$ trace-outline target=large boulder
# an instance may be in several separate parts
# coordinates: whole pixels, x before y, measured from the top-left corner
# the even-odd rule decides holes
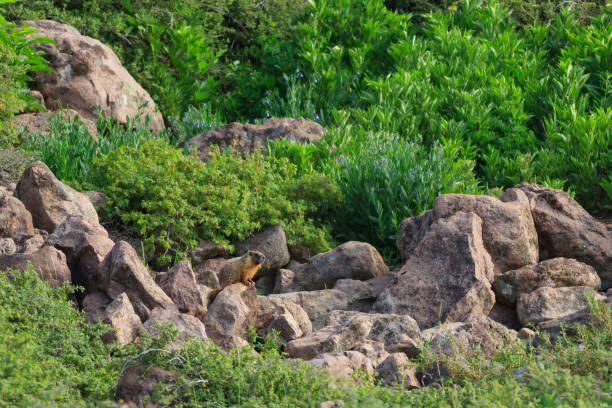
[[[90,136],[95,140],[97,140],[97,128],[96,123],[94,120],[81,117],[78,112],[72,109],[63,109],[59,110],[53,110],[44,112],[36,111],[38,112],[23,113],[16,116],[13,122],[14,126],[19,129],[24,129],[27,134],[37,134],[46,135],[51,132],[51,121],[59,115],[64,120],[71,119],[75,121],[77,117],[85,125]]]
[[[0,271],[4,271],[8,269],[21,270],[28,270],[30,263],[35,271],[36,270],[40,278],[49,283],[51,287],[57,288],[66,282],[70,282],[71,277],[71,273],[67,263],[65,255],[62,252],[51,246],[45,246],[34,252],[25,254],[23,253],[16,253],[0,256]]]
[[[375,371],[378,376],[376,379],[377,383],[388,386],[398,385],[409,390],[412,389],[420,388],[421,385],[416,376],[416,371],[413,364],[404,353],[392,353],[376,367]]]
[[[446,218],[460,211],[477,214],[482,219],[482,237],[484,246],[491,256],[495,273],[500,273],[538,262],[538,239],[529,206],[522,201],[504,202],[494,197],[481,195],[445,194],[437,197],[434,202],[433,219]]]
[[[115,341],[120,345],[124,345],[129,343],[136,339],[140,332],[142,325],[140,318],[136,315],[127,295],[123,293],[109,304],[106,308],[104,312],[103,322],[113,327],[113,331],[107,334],[102,338],[107,342]]]
[[[464,321],[473,316],[487,315],[493,306],[495,301],[491,286],[494,268],[490,256],[483,246],[481,220],[477,214],[458,212],[449,217],[436,220],[412,252],[408,260],[399,271],[397,284],[391,286],[381,293],[371,311],[378,313],[390,313],[412,316],[423,328],[429,328],[440,322]]]
[[[596,328],[601,329],[602,321],[590,307],[586,307],[578,311],[550,320],[545,321],[538,324],[538,331],[545,332],[550,335],[552,339],[557,339],[563,335],[577,335],[577,330],[576,329],[577,325],[588,325]],[[612,296],[609,296],[605,299],[603,299],[603,307],[612,308]],[[599,296],[597,301],[601,300]]]
[[[248,327],[257,325],[257,318],[260,306],[256,292],[254,288],[238,283],[224,288],[216,297],[203,320],[205,325],[207,334],[214,342],[225,350],[239,348],[248,344]]]
[[[279,339],[286,343],[312,333],[312,324],[306,312],[297,304],[287,299],[281,299],[264,296],[257,296],[260,307],[258,312],[257,325],[257,331],[258,335],[264,338],[275,331],[279,333]]]
[[[369,312],[379,295],[387,288],[397,283],[397,276],[394,274],[389,274],[387,275],[379,276],[369,280],[365,281],[350,279],[341,279],[337,281],[333,289],[339,290],[353,297],[352,304],[353,306],[357,306],[354,310]]]
[[[233,146],[237,152],[244,153],[254,150],[260,146],[265,149],[269,140],[283,139],[303,143],[319,140],[324,134],[324,128],[315,122],[301,118],[274,118],[266,120],[262,125],[232,123],[211,131],[196,136],[188,141],[185,145],[186,149],[194,148],[199,152],[200,160],[207,161],[214,145],[222,148]]]
[[[47,244],[52,245],[63,252],[66,256],[68,264],[72,272],[72,280],[74,284],[82,286],[89,289],[91,285],[90,279],[96,274],[101,263],[114,246],[114,242],[108,237],[108,233],[101,225],[90,218],[85,217],[80,214],[75,215],[70,215],[57,227],[47,240]]]
[[[254,250],[262,252],[265,256],[265,261],[260,270],[256,273],[255,278],[260,277],[272,271],[283,267],[289,263],[290,257],[285,234],[281,226],[277,225],[272,225],[253,235],[245,240],[235,244],[235,256],[241,256],[250,250]]]
[[[520,294],[531,292],[543,286],[556,287],[587,286],[597,290],[600,286],[601,282],[593,267],[573,259],[561,258],[553,258],[534,265],[527,266],[495,276],[493,284],[493,288],[498,302],[511,306],[515,304]]]
[[[334,311],[329,316],[325,327],[305,337],[289,342],[286,349],[287,353],[291,356],[307,360],[323,353],[349,351],[367,341],[381,343],[387,352],[402,352],[415,356],[421,344],[420,332],[416,322],[408,316],[372,314],[357,312]]]
[[[516,340],[517,336],[516,331],[509,329],[503,325],[498,323],[487,317],[481,316],[471,318],[466,322],[457,322],[447,323],[422,331],[423,340],[429,342],[431,352],[448,356],[457,355],[461,356],[465,355],[469,355],[470,350],[476,347],[486,356],[490,358],[496,355],[510,342]]]
[[[206,310],[206,304],[198,288],[195,276],[189,261],[180,261],[171,268],[168,272],[156,275],[156,280],[161,288],[175,303],[179,311],[185,313],[189,312],[197,316],[201,315],[203,316]]]
[[[588,307],[588,298],[594,298],[597,300],[603,300],[603,296],[597,294],[592,288],[583,286],[555,288],[545,286],[529,293],[525,293],[519,296],[517,303],[517,313],[519,321],[525,326],[530,323],[537,324],[546,321],[561,318],[580,311]]]
[[[143,326],[143,332],[147,333],[152,337],[158,337],[160,334],[160,328],[166,326],[171,326],[178,331],[177,338],[178,342],[183,342],[189,339],[194,338],[203,340],[207,339],[206,329],[203,323],[197,318],[188,314],[180,313],[175,310],[171,310],[158,307],[151,311],[148,319]]]
[[[37,30],[31,37],[47,36],[57,44],[35,43],[35,49],[45,51],[45,57],[53,71],[35,73],[34,87],[43,94],[47,109],[68,108],[76,110],[85,119],[96,121],[98,108],[101,108],[103,115],[112,118],[119,123],[125,125],[127,117],[134,117],[139,113],[149,116],[148,127],[155,132],[165,129],[162,115],[156,109],[155,104],[147,92],[140,86],[123,66],[114,52],[100,41],[80,34],[76,29],[68,25],[48,20],[26,21],[25,23]]]
[[[296,271],[291,285],[286,291],[307,290],[319,290],[333,287],[339,279],[367,280],[384,275],[389,274],[389,269],[376,249],[371,244],[355,241],[351,241],[343,244],[330,251],[313,256],[300,268]]]
[[[429,210],[420,215],[405,219],[399,224],[396,241],[396,245],[404,261],[406,261],[410,256],[412,252],[417,246],[421,239],[425,236],[434,220],[433,217],[433,210]]]
[[[19,239],[25,235],[34,235],[34,229],[32,217],[30,213],[26,208],[21,201],[11,195],[0,193],[0,237],[15,239]]]
[[[515,187],[525,193],[529,199],[540,247],[540,260],[561,257],[572,258],[593,266],[602,280],[612,283],[612,235],[608,231],[605,225],[596,220],[582,207],[566,193],[562,190],[550,189],[539,185],[523,183]]]
[[[170,384],[175,382],[178,374],[159,367],[152,367],[148,368],[143,365],[130,365],[123,371],[118,383],[115,397],[119,404],[126,403],[131,407],[137,406],[148,407],[156,406],[154,405],[145,405],[154,393],[159,383]]]
[[[59,181],[43,162],[37,161],[27,166],[18,183],[14,194],[25,206],[31,213],[35,227],[51,233],[70,215],[80,214],[98,224],[98,216],[93,206],[87,197]]]
[[[354,303],[354,296],[335,289],[329,289],[331,290],[304,291],[270,295],[269,298],[275,298],[284,300],[288,300],[300,306],[307,314],[315,330],[322,328],[324,326],[328,316],[333,310],[348,310],[353,309]]]
[[[315,367],[326,369],[326,374],[332,377],[343,379],[350,379],[358,383],[362,380],[362,376],[353,377],[352,374],[356,371],[369,374],[373,377],[375,370],[389,354],[382,349],[376,356],[367,355],[361,351],[353,350],[348,351],[323,353],[307,361],[307,363]],[[333,408],[338,405],[332,405]]]
[[[111,299],[115,299],[123,293],[127,294],[136,312],[143,322],[147,320],[150,311],[157,307],[172,309],[176,308],[173,302],[155,282],[130,244],[124,241],[119,241],[107,255],[101,264],[95,278],[97,289],[103,292]]]

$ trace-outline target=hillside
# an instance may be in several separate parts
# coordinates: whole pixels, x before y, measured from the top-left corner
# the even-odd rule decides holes
[[[612,4],[584,2],[496,0],[488,1],[278,0],[130,1],[0,0],[0,355],[0,406],[369,407],[409,406],[584,407],[612,405],[612,223]]]

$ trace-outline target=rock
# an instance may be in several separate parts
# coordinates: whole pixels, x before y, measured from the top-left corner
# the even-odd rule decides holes
[[[497,301],[506,305],[513,306],[516,302],[520,294],[531,292],[543,286],[556,287],[586,286],[598,289],[601,283],[600,279],[595,271],[591,266],[572,259],[562,258],[553,258],[534,265],[527,266],[495,276],[493,286]]]
[[[190,261],[180,261],[171,268],[168,272],[158,275],[156,280],[160,287],[172,300],[178,308],[179,311],[185,313],[190,312],[196,315],[203,315],[205,311],[205,301],[202,297],[197,285],[194,273],[189,262]]]
[[[520,295],[517,302],[517,312],[518,318],[522,325],[525,326],[530,323],[537,324],[549,320],[561,318],[584,309],[588,307],[587,296],[595,296],[596,300],[604,298],[595,292],[592,288],[583,286],[577,287],[573,287],[553,288],[544,286],[532,292]]]
[[[105,311],[107,306],[111,303],[111,299],[108,298],[104,293],[98,292],[93,292],[87,294],[82,301],[83,312],[85,313],[85,321],[91,324],[101,322],[105,317]]]
[[[154,281],[148,272],[135,251],[127,242],[119,241],[106,256],[99,268],[95,282],[98,289],[106,294],[109,298],[114,299],[125,292],[129,298],[136,312],[143,322],[146,321],[151,310],[157,307],[172,309],[177,308],[172,301]]]
[[[302,307],[310,319],[315,330],[323,327],[329,314],[334,310],[349,310],[353,304],[353,296],[335,289],[330,290],[310,291],[306,291],[269,295],[270,298],[284,299],[292,301]]]
[[[101,263],[114,246],[114,242],[108,237],[108,233],[100,224],[93,220],[82,215],[69,215],[54,231],[47,240],[47,244],[54,246],[65,254],[69,266],[72,272],[72,280],[74,284],[91,289],[92,282],[91,281],[96,274]]]
[[[362,281],[351,279],[339,279],[334,286],[335,289],[353,296],[353,299],[363,301],[374,302],[383,291],[397,282],[397,276],[394,274],[389,274],[370,279],[366,281]]]
[[[311,256],[310,250],[306,246],[302,244],[297,244],[293,245],[288,245],[288,249],[290,254],[291,260],[295,260],[298,263],[306,263]]]
[[[416,376],[416,370],[413,368],[411,363],[404,353],[393,353],[386,358],[383,362],[376,367],[375,371],[378,375],[377,382],[382,385],[391,386],[397,384],[402,387],[408,389],[413,389],[420,388],[421,385]]]
[[[34,235],[34,230],[32,216],[20,200],[12,196],[0,194],[0,237],[18,239],[25,235]]]
[[[17,252],[25,254],[33,253],[41,249],[45,244],[47,239],[48,233],[42,230],[35,230],[35,234],[30,236],[24,236],[19,243]],[[44,232],[45,235],[39,234],[36,232]]]
[[[46,281],[51,287],[56,288],[66,282],[70,282],[71,274],[67,264],[65,255],[60,251],[51,246],[45,246],[35,252],[26,254],[18,253],[0,256],[0,271],[4,271],[8,269],[21,270],[27,270],[30,263],[37,272],[41,280]]]
[[[130,343],[137,337],[140,332],[142,325],[140,318],[136,315],[127,295],[124,292],[108,305],[104,313],[104,317],[103,322],[112,326],[115,330],[106,334],[103,338],[105,342],[110,342],[115,341],[120,345],[124,345]]]
[[[289,269],[287,270],[295,271],[299,269],[303,264],[293,259],[287,265],[284,269]]]
[[[219,285],[218,274],[219,272],[228,260],[224,258],[214,258],[212,259],[207,259],[202,263],[195,266],[195,271],[196,281],[201,284],[208,286],[212,288],[217,288]]]
[[[64,120],[68,119],[75,120],[78,116],[78,120],[85,125],[88,133],[94,140],[98,140],[97,135],[97,130],[96,121],[82,116],[76,111],[72,109],[60,109],[58,110],[51,110],[44,112],[37,111],[30,113],[24,113],[16,116],[13,122],[14,126],[19,129],[23,129],[28,134],[37,134],[46,135],[51,132],[51,124],[52,120],[59,116]]]
[[[276,271],[274,271],[270,274],[267,274],[259,278],[255,282],[255,286],[258,292],[264,295],[268,295],[273,293],[275,285],[276,279]]]
[[[177,341],[182,342],[192,338],[203,339],[207,339],[207,334],[204,324],[197,318],[191,315],[177,312],[176,310],[171,310],[158,307],[151,311],[148,319],[143,326],[143,331],[154,337],[158,337],[160,334],[159,328],[165,326],[172,325],[174,329],[178,331]]]
[[[409,218],[402,221],[399,226],[396,241],[396,245],[405,263],[418,244],[428,231],[434,220],[433,217],[433,210],[428,210],[421,215]]]
[[[333,311],[328,318],[326,326],[308,336],[289,342],[285,350],[290,356],[307,360],[323,353],[347,351],[353,349],[367,340],[382,343],[387,352],[404,352],[414,356],[421,344],[420,332],[415,321],[408,316],[371,314],[357,312]]]
[[[376,249],[368,243],[352,241],[343,244],[331,251],[318,254],[310,258],[306,264],[296,272],[290,290],[316,290],[328,288],[332,288],[339,279],[367,280],[379,276],[389,274],[389,269]]]
[[[34,226],[51,233],[70,215],[82,215],[98,224],[98,216],[93,206],[87,197],[71,188],[58,180],[44,163],[37,161],[27,166],[18,183],[15,193],[32,215]]]
[[[540,260],[558,257],[572,258],[590,265],[594,267],[602,281],[612,281],[612,235],[607,231],[606,227],[591,216],[575,201],[568,194],[561,190],[550,189],[539,185],[523,183],[515,187],[524,192],[529,199],[540,246]]]
[[[177,373],[173,372],[157,367],[151,367],[147,369],[144,365],[135,365],[127,367],[118,382],[116,394],[116,400],[120,403],[131,403],[140,406],[145,406],[145,402],[149,400],[156,388],[158,383],[173,383],[177,377]]]
[[[88,197],[94,207],[97,211],[106,203],[106,195],[103,193],[91,190],[81,192],[87,197]]]
[[[209,154],[213,149],[213,144],[222,148],[233,146],[236,152],[245,153],[260,148],[265,148],[269,140],[283,139],[301,143],[312,142],[320,139],[324,133],[324,128],[315,122],[301,118],[272,118],[267,120],[261,125],[241,124],[235,122],[196,136],[188,141],[185,145],[186,150],[194,147],[198,150],[200,159],[204,161],[208,160]]]
[[[279,225],[274,225],[266,228],[262,231],[253,235],[245,240],[235,244],[235,256],[241,256],[250,250],[254,250],[262,252],[265,256],[265,262],[254,277],[260,277],[272,271],[283,267],[289,263],[290,257],[286,241],[285,233]]]
[[[306,312],[298,305],[286,299],[280,299],[263,296],[256,296],[260,306],[258,314],[257,331],[260,336],[264,338],[275,330],[279,332],[279,338],[286,343],[312,333],[312,324]]]
[[[412,316],[422,327],[429,328],[440,322],[464,321],[473,316],[487,315],[492,308],[495,301],[490,282],[493,277],[493,267],[490,256],[483,246],[481,231],[481,221],[477,214],[458,212],[450,217],[436,220],[414,250],[398,274],[398,283],[388,288],[380,294],[372,309],[376,313],[390,313]]]
[[[478,347],[488,357],[492,357],[496,355],[510,342],[516,339],[517,335],[515,331],[511,330],[487,317],[482,316],[472,318],[466,322],[458,322],[446,323],[423,331],[422,334],[423,339],[430,342],[430,350],[436,354],[443,354],[447,356],[459,355],[458,356],[468,355],[471,348]]]
[[[510,329],[515,330],[519,330],[522,326],[518,320],[517,314],[515,308],[504,305],[500,303],[495,303],[489,314],[489,318],[505,326]]]
[[[355,382],[359,383],[360,378],[351,378],[351,375],[358,370],[372,375],[377,364],[363,354],[357,351],[345,351],[343,352],[324,353],[307,361],[307,363],[315,367],[326,369],[328,375],[337,378],[353,379]]]
[[[294,270],[286,269],[279,269],[275,276],[275,283],[273,293],[277,294],[290,292],[293,282],[295,275]]]
[[[228,256],[229,252],[228,248],[222,245],[217,245],[209,241],[205,241],[200,239],[196,248],[189,251],[189,256],[193,265],[197,265],[203,263],[209,259],[218,258],[223,258]]]
[[[10,255],[16,252],[17,248],[14,241],[10,238],[0,238],[0,256],[3,255]]]
[[[536,336],[536,333],[532,330],[528,328],[524,327],[519,330],[518,334],[518,338],[527,342],[531,343]]]
[[[43,50],[53,72],[39,72],[35,74],[34,88],[43,94],[47,109],[53,109],[69,107],[77,111],[81,117],[95,122],[97,118],[97,111],[100,107],[103,115],[111,118],[123,125],[127,125],[127,117],[135,117],[139,112],[143,116],[149,116],[148,127],[156,133],[164,129],[163,119],[151,97],[133,78],[123,66],[113,51],[98,40],[82,35],[73,27],[48,20],[38,20],[36,21],[25,21],[27,25],[38,30],[29,37],[45,36],[54,40],[57,45],[46,43],[34,43],[35,50]]]
[[[234,348],[239,348],[248,344],[248,326],[257,326],[257,317],[260,305],[254,288],[238,283],[224,288],[217,296],[213,303],[209,307],[208,311],[203,321],[205,325],[208,336],[218,345],[227,351]]]
[[[434,220],[445,218],[457,213],[458,211],[477,214],[482,219],[482,238],[484,246],[491,256],[494,267],[494,273],[501,273],[538,262],[538,239],[529,207],[519,200],[511,202],[504,202],[494,197],[483,195],[444,194],[437,197],[434,202]]]
[[[538,331],[545,332],[551,336],[552,340],[557,340],[564,334],[568,336],[573,336],[578,334],[576,327],[579,325],[585,325],[597,328],[601,328],[601,321],[591,310],[589,306],[567,315],[539,323],[538,326]],[[612,308],[612,298],[609,297],[603,301],[603,307]],[[597,297],[598,301],[603,298]]]

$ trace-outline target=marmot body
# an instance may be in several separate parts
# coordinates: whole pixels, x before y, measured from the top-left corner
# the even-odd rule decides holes
[[[258,251],[248,251],[247,253],[240,257],[233,258],[227,261],[218,274],[219,286],[219,291],[232,284],[240,282],[246,285],[254,285],[253,278],[265,260],[264,254]]]

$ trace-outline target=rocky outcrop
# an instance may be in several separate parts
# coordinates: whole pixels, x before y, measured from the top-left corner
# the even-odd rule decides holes
[[[428,341],[430,346],[430,351],[436,354],[443,354],[447,356],[460,355],[470,355],[469,351],[476,346],[486,356],[490,358],[498,354],[504,346],[517,339],[517,333],[485,316],[479,316],[471,319],[466,322],[457,322],[447,323],[422,331],[423,340]]]
[[[127,295],[124,293],[120,295],[107,306],[104,312],[103,322],[111,326],[114,329],[102,338],[107,342],[115,341],[120,345],[124,345],[134,341],[140,332],[142,327],[141,320],[135,312]]]
[[[535,324],[550,320],[562,318],[588,308],[588,297],[600,300],[604,298],[589,287],[566,287],[560,288],[542,287],[532,292],[520,295],[517,302],[517,313],[519,321],[525,326],[531,323]]]
[[[218,345],[226,350],[242,347],[248,344],[248,327],[257,325],[257,316],[260,307],[255,289],[244,285],[240,283],[229,285],[218,294],[213,303],[209,306],[208,311],[203,321],[205,325],[208,336]]]
[[[504,202],[494,197],[479,195],[445,194],[437,197],[434,202],[433,219],[446,218],[460,211],[478,215],[482,221],[482,238],[484,246],[490,255],[494,266],[494,273],[500,273],[538,262],[538,239],[529,206],[524,204],[525,200],[518,200],[511,202]]]
[[[274,225],[266,228],[260,232],[255,234],[243,241],[235,244],[235,256],[241,256],[250,250],[254,250],[262,252],[265,256],[265,262],[256,274],[255,278],[260,277],[269,273],[273,270],[281,268],[288,264],[290,260],[290,256],[286,241],[286,237],[282,228],[278,225]]]
[[[14,194],[24,205],[32,215],[33,223],[35,227],[51,233],[70,215],[81,215],[92,220],[93,222],[98,223],[98,216],[93,206],[87,197],[59,181],[44,163],[37,161],[27,166],[18,183]]]
[[[143,322],[147,320],[150,311],[157,307],[168,309],[177,308],[172,301],[154,281],[141,261],[134,249],[126,242],[120,240],[107,255],[100,266],[96,278],[97,289],[103,292],[111,299],[115,299],[123,293],[127,294],[136,312]]]
[[[378,252],[372,245],[362,242],[350,241],[339,246],[331,251],[319,254],[312,257],[300,268],[295,272],[291,285],[284,291],[311,290],[318,290],[328,288],[332,288],[339,279],[345,279],[366,280],[389,273],[389,269]]]
[[[198,288],[194,273],[189,262],[190,261],[181,261],[173,266],[168,272],[156,275],[156,280],[162,290],[173,300],[179,311],[185,313],[189,312],[197,316],[203,316],[206,310],[206,304]]]
[[[602,281],[612,281],[612,236],[603,224],[596,220],[565,192],[561,190],[550,189],[539,185],[523,183],[515,187],[527,195],[531,208],[540,246],[540,260],[544,260],[557,257],[572,258],[593,266],[600,277]]]
[[[30,213],[26,208],[21,201],[11,195],[0,193],[0,237],[10,238],[16,240],[17,240],[26,235],[30,236],[34,234],[34,227],[32,217]]]
[[[62,252],[51,246],[45,246],[40,249],[31,253],[16,253],[0,256],[0,271],[4,271],[8,269],[21,270],[27,270],[30,264],[38,274],[41,279],[49,283],[51,287],[56,288],[71,280],[71,272],[67,264],[66,257]]]
[[[484,246],[482,238],[482,220],[473,213],[458,212],[449,217],[436,220],[416,247],[398,274],[398,283],[391,286],[381,293],[373,307],[373,312],[407,315],[415,319],[421,327],[428,328],[439,322],[467,321],[471,316],[487,315],[495,303],[490,281],[493,279],[493,265],[490,257]]]
[[[180,313],[175,310],[158,307],[151,311],[147,320],[141,329],[152,337],[157,337],[161,334],[159,328],[165,326],[170,326],[178,332],[177,339],[180,343],[194,338],[203,340],[207,338],[206,330],[204,324],[197,318],[188,314]]]
[[[194,147],[199,153],[200,160],[207,161],[210,153],[215,145],[221,148],[233,146],[236,152],[245,153],[261,147],[266,147],[269,140],[284,139],[301,143],[312,142],[320,139],[324,133],[324,128],[315,122],[301,118],[273,118],[265,121],[262,125],[242,124],[234,122],[190,139],[185,145],[186,150]]]
[[[106,256],[114,246],[114,242],[108,237],[108,233],[102,226],[92,219],[80,215],[69,215],[54,231],[47,240],[47,244],[54,246],[65,254],[69,266],[72,272],[72,280],[74,284],[82,286],[86,288],[91,288],[92,280],[97,273],[100,265]]]
[[[292,357],[296,357],[308,360],[324,353],[349,351],[367,341],[381,343],[387,352],[403,352],[415,356],[421,343],[420,332],[418,326],[414,320],[408,316],[372,314],[357,312],[334,311],[329,316],[325,327],[303,338],[289,342],[286,349],[287,353]]]
[[[26,21],[27,25],[38,30],[30,36],[36,37],[45,36],[54,40],[56,44],[42,43],[34,43],[35,48],[45,52],[45,57],[53,71],[35,73],[34,88],[42,93],[47,108],[51,110],[68,107],[77,111],[82,118],[93,121],[97,121],[97,111],[100,107],[103,115],[112,118],[120,124],[126,124],[126,117],[134,117],[139,113],[149,117],[148,127],[156,133],[164,129],[163,117],[156,110],[155,104],[150,96],[133,78],[123,66],[114,52],[98,40],[82,35],[74,28],[68,25],[48,20]]]
[[[554,258],[542,262],[536,265],[532,265],[498,275],[494,277],[493,287],[497,300],[502,303],[511,306],[515,304],[519,296],[523,293],[529,293],[543,286],[556,287],[587,286],[597,290],[600,286],[601,282],[593,267],[578,261],[572,259],[562,258]]]

